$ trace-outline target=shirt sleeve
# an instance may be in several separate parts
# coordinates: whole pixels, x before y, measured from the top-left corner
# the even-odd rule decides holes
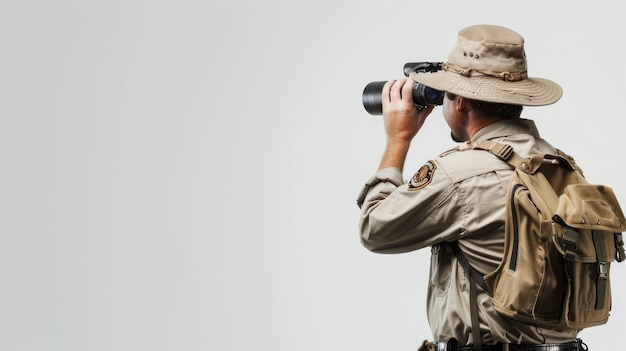
[[[380,170],[364,187],[361,193],[361,214],[359,226],[362,245],[371,251],[381,253],[399,253],[411,251],[426,247],[438,242],[455,239],[461,235],[465,219],[463,199],[456,190],[457,187],[436,161],[428,161],[426,165],[419,169],[408,183],[403,183],[400,170],[393,168]],[[372,183],[372,179],[380,180]]]

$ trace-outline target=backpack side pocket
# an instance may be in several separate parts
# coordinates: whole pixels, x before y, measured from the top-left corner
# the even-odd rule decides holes
[[[568,291],[563,314],[564,323],[572,328],[583,328],[607,323],[611,306],[610,265],[615,259],[619,249],[616,244],[615,235],[625,230],[626,220],[611,188],[602,185],[582,184],[573,184],[566,187],[560,198],[554,218],[556,229],[553,234],[553,242],[564,258],[568,282]]]

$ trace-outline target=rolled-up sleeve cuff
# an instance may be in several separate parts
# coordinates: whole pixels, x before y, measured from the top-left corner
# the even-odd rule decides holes
[[[397,187],[403,184],[402,175],[401,171],[397,168],[386,168],[379,171],[365,183],[357,199],[357,205],[360,209],[369,191],[377,184],[386,182],[391,183]]]

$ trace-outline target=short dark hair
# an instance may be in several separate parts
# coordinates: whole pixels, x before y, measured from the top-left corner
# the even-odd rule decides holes
[[[466,98],[470,103],[475,111],[476,111],[482,116],[496,116],[511,119],[519,118],[524,106],[511,104],[490,102]],[[446,95],[450,100],[454,99],[457,95],[446,91]]]

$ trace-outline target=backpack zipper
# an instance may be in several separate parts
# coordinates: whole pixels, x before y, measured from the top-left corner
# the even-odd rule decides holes
[[[513,227],[513,245],[511,257],[509,265],[509,269],[512,271],[516,271],[518,253],[519,247],[519,231],[517,209],[515,205],[515,199],[519,188],[525,187],[521,184],[515,184],[512,191],[512,195],[510,199],[510,204],[512,213]]]

